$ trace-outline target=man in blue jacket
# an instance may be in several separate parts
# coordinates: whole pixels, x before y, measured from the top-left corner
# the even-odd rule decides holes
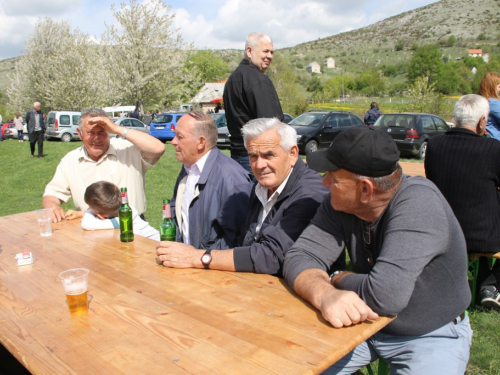
[[[323,185],[321,176],[306,165],[298,155],[297,136],[294,129],[274,118],[264,118],[251,121],[243,127],[242,132],[245,145],[248,151],[251,168],[258,183],[254,187],[251,194],[249,212],[238,212],[241,216],[246,215],[245,234],[239,241],[238,245],[221,251],[201,250],[197,247],[174,243],[162,242],[157,246],[157,260],[167,267],[184,268],[206,268],[233,271],[264,273],[281,276],[283,262],[285,254],[309,223],[327,192]]]
[[[218,134],[216,125],[210,116],[199,112],[193,112],[182,116],[176,127],[176,134],[171,143],[175,148],[177,160],[181,162],[183,166],[177,179],[171,204],[174,220],[176,224],[176,241],[202,249],[224,249],[236,245],[248,210],[248,201],[252,186],[250,175],[236,162],[215,148]]]

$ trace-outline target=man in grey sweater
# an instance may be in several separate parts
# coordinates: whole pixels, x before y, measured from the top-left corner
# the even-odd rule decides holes
[[[472,333],[468,317],[464,314],[471,297],[467,281],[466,245],[460,226],[446,200],[434,184],[423,178],[402,175],[397,147],[391,137],[384,132],[366,127],[356,127],[341,133],[332,143],[329,149],[312,153],[307,156],[308,166],[315,170],[327,172],[322,183],[330,190],[314,218],[285,257],[284,276],[297,293],[320,310],[324,318],[337,328],[376,318],[380,315],[397,315],[395,321],[360,345],[326,371],[327,374],[352,373],[380,357],[390,364],[391,372],[405,371],[416,374],[464,374],[468,360]],[[344,249],[348,249],[352,265],[352,272],[338,271],[329,276],[327,271]]]

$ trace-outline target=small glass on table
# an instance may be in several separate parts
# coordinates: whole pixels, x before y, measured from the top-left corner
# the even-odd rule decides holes
[[[52,230],[51,226],[52,220],[52,214],[53,210],[51,209],[38,209],[36,211],[38,223],[40,230],[40,235],[43,236],[51,236],[52,234]]]

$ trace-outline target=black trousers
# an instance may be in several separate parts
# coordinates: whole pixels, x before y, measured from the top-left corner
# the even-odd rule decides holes
[[[43,131],[33,131],[33,132],[29,134],[30,147],[31,151],[31,155],[34,155],[35,149],[35,144],[38,144],[38,156],[41,157],[43,156],[43,145],[44,135]]]

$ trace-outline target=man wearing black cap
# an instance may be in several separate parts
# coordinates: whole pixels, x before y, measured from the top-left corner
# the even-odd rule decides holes
[[[323,183],[330,190],[313,220],[286,255],[284,265],[284,277],[297,293],[320,310],[324,318],[337,328],[376,318],[380,315],[398,316],[393,322],[356,348],[326,371],[327,374],[352,373],[380,357],[389,364],[392,372],[406,371],[413,374],[457,374],[466,372],[472,333],[468,317],[464,314],[471,297],[467,281],[466,245],[460,226],[447,202],[434,184],[424,178],[404,176],[398,162],[399,153],[393,140],[385,132],[366,127],[355,127],[336,136],[329,149],[307,154],[308,167],[326,173]],[[344,249],[348,249],[352,265],[352,272],[338,272],[328,275],[327,271]]]

